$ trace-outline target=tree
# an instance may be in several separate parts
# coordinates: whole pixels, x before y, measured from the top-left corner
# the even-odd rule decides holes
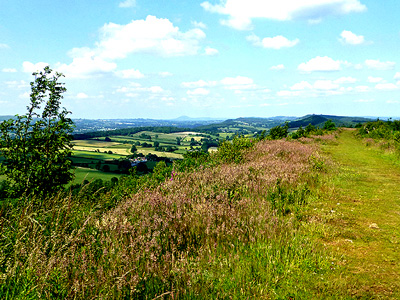
[[[269,134],[270,138],[274,140],[281,139],[287,137],[288,133],[288,130],[289,126],[287,121],[285,124],[285,126],[278,126],[271,128]]]
[[[335,130],[336,128],[336,126],[334,122],[330,119],[328,120],[324,123],[323,129],[328,130],[328,131]]]
[[[57,82],[63,75],[56,72],[54,75],[48,66],[42,71],[33,73],[35,79],[31,84],[30,104],[25,115],[17,115],[12,119],[0,123],[0,154],[5,158],[0,170],[0,174],[5,174],[9,183],[12,196],[19,196],[23,194],[48,195],[60,189],[74,177],[71,171],[71,161],[67,158],[71,155],[72,143],[73,121],[66,116],[71,113],[64,108],[60,109],[62,95],[66,90],[63,83]]]
[[[133,144],[130,150],[131,153],[133,153],[137,151],[137,147],[134,145]]]

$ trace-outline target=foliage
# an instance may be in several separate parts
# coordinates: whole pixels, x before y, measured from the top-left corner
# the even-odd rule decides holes
[[[327,120],[324,124],[323,129],[328,131],[332,131],[336,129],[336,126],[334,122],[331,119]]]
[[[0,123],[0,152],[5,158],[1,171],[9,181],[11,191],[15,197],[24,193],[45,195],[57,191],[72,179],[71,164],[67,157],[71,154],[71,142],[73,127],[73,122],[66,116],[70,113],[65,108],[61,109],[61,100],[66,89],[58,80],[64,75],[57,73],[52,75],[52,70],[47,66],[43,71],[34,73],[35,79],[31,84],[30,104],[27,108],[28,112],[23,116],[18,115],[14,118]]]
[[[255,140],[251,140],[243,137],[235,136],[232,141],[224,141],[220,143],[218,150],[214,155],[216,159],[220,162],[225,163],[239,163],[243,161],[244,155],[244,151],[254,146]]]
[[[269,132],[269,136],[272,140],[276,140],[284,138],[286,138],[288,134],[288,130],[289,126],[287,121],[284,126],[281,125],[271,128]]]

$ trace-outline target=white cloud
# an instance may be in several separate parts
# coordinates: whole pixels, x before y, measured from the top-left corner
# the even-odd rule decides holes
[[[14,73],[18,71],[14,68],[4,68],[3,67],[2,72],[7,73]]]
[[[9,49],[10,48],[9,45],[2,43],[0,43],[0,49]]]
[[[271,70],[284,70],[285,68],[286,67],[282,64],[278,64],[280,65],[271,66],[270,69]]]
[[[252,28],[251,23],[252,19],[257,18],[263,18],[283,21],[286,20],[300,19],[312,21],[319,20],[329,15],[340,15],[355,12],[362,12],[366,10],[366,6],[361,4],[359,0],[286,0],[276,1],[254,0],[227,0],[219,2],[221,4],[212,4],[207,1],[200,4],[207,11],[229,16],[227,20],[220,21],[224,25],[243,30]]]
[[[57,70],[63,73],[68,77],[75,78],[88,78],[94,76],[98,76],[107,73],[113,72],[117,67],[116,63],[107,61],[100,57],[95,55],[95,52],[87,48],[83,48],[79,49],[74,49],[69,53],[73,58],[72,63],[68,64],[57,64]]]
[[[309,82],[305,81],[301,81],[301,82],[295,84],[291,87],[289,88],[292,90],[301,90],[312,89],[313,87]]]
[[[298,66],[298,70],[304,72],[325,71],[337,71],[341,69],[341,63],[340,61],[336,61],[329,57],[325,56],[323,57],[317,56],[306,63],[302,63]]]
[[[140,79],[145,77],[139,70],[131,69],[126,69],[128,70],[124,70],[118,71],[116,72],[117,76],[127,79]]]
[[[191,82],[183,82],[182,85],[183,87],[190,88],[206,87],[215,86],[217,82],[211,81],[197,80],[199,81]]]
[[[49,65],[50,64],[43,62],[41,62],[34,64],[30,62],[26,61],[22,63],[23,71],[27,73],[31,73],[43,70],[45,67]]]
[[[193,55],[198,54],[200,47],[200,40],[204,39],[206,35],[201,29],[196,28],[183,32],[177,27],[172,24],[168,19],[158,18],[150,15],[144,20],[134,20],[127,24],[123,25],[112,23],[105,24],[100,30],[100,36],[98,41],[93,48],[84,47],[82,48],[74,48],[68,53],[72,60],[71,64],[64,64],[58,63],[56,66],[57,70],[72,78],[87,78],[95,76],[99,76],[108,73],[112,73],[124,78],[142,78],[145,76],[138,71],[134,69],[116,72],[117,65],[114,61],[136,53],[144,53],[153,54],[166,57],[169,56],[176,56]],[[215,53],[216,50],[207,50],[211,53]],[[128,1],[122,2],[128,5]]]
[[[341,40],[342,42],[347,44],[356,45],[363,44],[365,41],[364,36],[360,35],[357,35],[351,32],[352,31],[343,30],[340,36],[341,36]]]
[[[119,3],[119,7],[123,8],[127,8],[136,6],[136,0],[126,0],[124,1]]]
[[[194,55],[198,53],[200,40],[205,38],[205,33],[199,28],[192,29],[186,32],[182,32],[167,19],[158,18],[153,16],[147,16],[146,20],[134,20],[130,23],[125,25],[121,25],[113,23],[109,23],[104,25],[101,30],[101,40],[96,44],[98,55],[103,58],[114,59],[124,58],[133,53],[147,53],[156,54],[162,56],[173,56]]]
[[[262,40],[257,36],[253,34],[247,37],[248,42],[249,40],[254,45],[264,47],[264,48],[279,49],[287,47],[293,47],[298,44],[299,40],[300,39],[296,39],[291,41],[287,39],[287,38],[280,35],[281,36],[269,37],[263,38]]]
[[[30,86],[29,83],[28,83],[23,80],[19,80],[21,81],[6,81],[5,84],[6,84],[8,88],[17,89],[25,89],[29,87]]]
[[[236,76],[238,77],[227,77],[221,80],[221,83],[226,86],[235,85],[246,85],[253,84],[253,79],[252,79],[248,77],[240,76]]]
[[[366,92],[370,91],[371,88],[368,86],[356,86],[355,89],[357,92]]]
[[[400,80],[400,72],[396,72],[395,76],[394,74],[394,79],[396,80]]]
[[[298,96],[300,95],[300,91],[292,91],[282,90],[284,91],[279,91],[275,94],[277,94],[277,96],[282,97],[289,97]]]
[[[204,96],[209,94],[210,92],[210,91],[204,88],[195,88],[197,89],[187,91],[187,94],[190,95],[195,96],[199,95],[203,95]]]
[[[334,83],[330,80],[318,80],[314,83],[313,88],[317,90],[328,91],[337,90],[339,87],[339,85]]]
[[[78,99],[86,99],[90,97],[86,94],[82,92],[81,92],[77,94],[76,97]]]
[[[163,78],[173,76],[173,74],[169,72],[165,71],[157,73],[160,75],[158,76],[165,77]]]
[[[368,82],[373,83],[378,83],[383,81],[383,78],[379,77],[375,77],[369,76],[367,80]]]
[[[236,76],[238,77],[227,77],[221,80],[220,82],[226,89],[237,90],[242,90],[247,89],[245,90],[253,89],[257,88],[257,85],[255,85],[253,79],[252,79],[248,77],[240,76]]]
[[[389,61],[383,62],[382,62],[379,60],[366,60],[365,63],[366,66],[371,69],[378,70],[392,70],[396,64],[397,63]]]
[[[251,22],[251,20],[246,18],[242,18],[238,17],[240,18],[233,18],[226,20],[221,20],[220,23],[225,26],[231,27],[238,30],[250,30],[253,28]]]
[[[353,83],[357,82],[358,80],[356,78],[350,77],[343,77],[336,79],[334,82],[338,84]]]
[[[139,93],[143,93],[160,94],[168,92],[161,87],[159,86],[144,87],[139,84],[140,83],[131,82],[128,86],[124,86],[117,89],[116,92],[120,93],[124,93],[126,96],[131,97],[137,97]]]
[[[392,83],[380,83],[376,85],[375,88],[379,90],[395,90],[400,88],[396,85]]]
[[[220,52],[216,49],[210,47],[206,47],[205,50],[205,55],[212,56],[220,54],[218,53]]]
[[[391,104],[399,104],[400,102],[400,101],[396,100],[387,100],[386,103]]]
[[[207,29],[207,26],[202,22],[192,21],[192,23],[191,21],[192,25],[198,28]]]

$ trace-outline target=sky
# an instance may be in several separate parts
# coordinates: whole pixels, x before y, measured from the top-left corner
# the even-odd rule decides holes
[[[61,104],[72,112],[72,118],[106,119],[132,118],[174,119],[181,116],[219,118],[289,116],[302,116],[308,114],[327,114],[349,116],[400,117],[400,0],[207,0],[71,0],[65,1],[51,0],[0,0],[0,115],[24,114],[29,103],[30,82],[34,80],[32,73],[42,69],[47,65],[66,76],[60,79],[67,89]]]

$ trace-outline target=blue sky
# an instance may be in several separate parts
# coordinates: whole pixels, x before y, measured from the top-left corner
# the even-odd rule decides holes
[[[23,114],[29,101],[29,82],[33,80],[32,73],[48,64],[53,69],[63,73],[67,91],[62,104],[71,111],[74,118],[152,118],[168,119],[181,116],[230,118],[243,117],[300,116],[311,113],[356,116],[400,116],[400,0],[375,1],[371,0],[211,0],[206,1],[156,0],[72,0],[68,1],[28,0],[0,1],[0,115]]]

